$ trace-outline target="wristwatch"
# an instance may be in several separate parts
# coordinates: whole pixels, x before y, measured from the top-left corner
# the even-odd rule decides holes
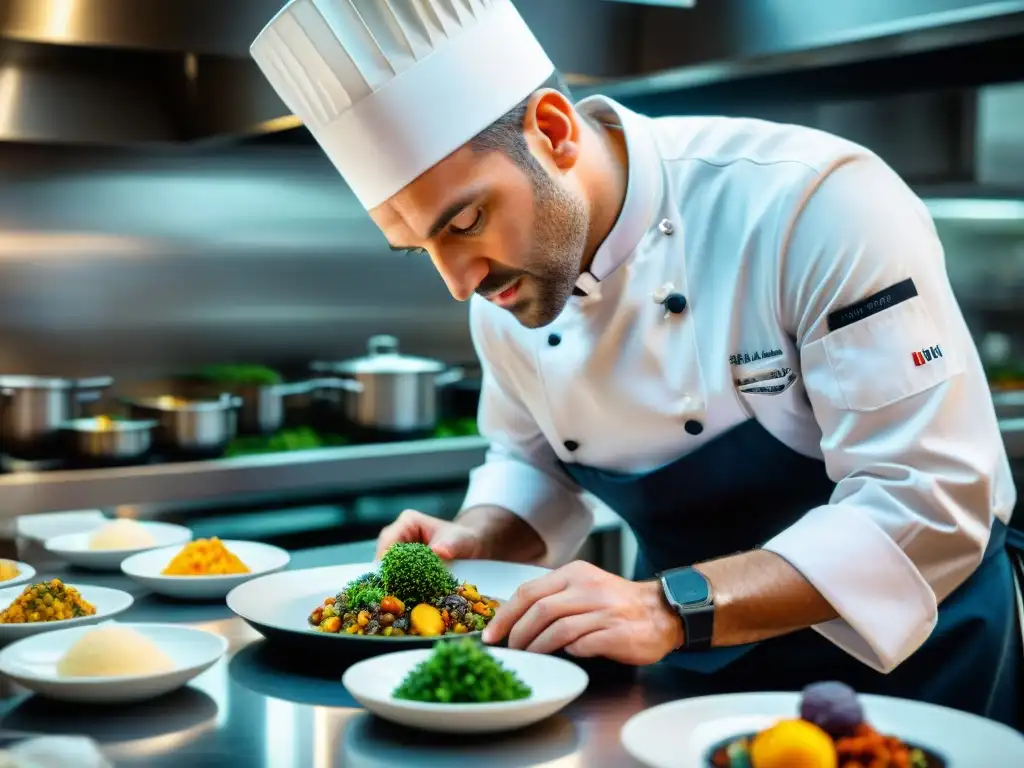
[[[706,650],[711,648],[714,624],[714,602],[710,583],[701,572],[691,567],[683,567],[660,572],[656,576],[661,583],[663,592],[667,601],[680,617],[684,626],[684,642],[679,650]]]

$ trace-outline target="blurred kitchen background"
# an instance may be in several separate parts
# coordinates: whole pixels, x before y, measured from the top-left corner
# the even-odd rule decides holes
[[[427,260],[394,254],[306,131],[273,94],[248,56],[248,44],[284,0],[0,0],[0,441],[5,455],[0,482],[0,516],[99,508],[110,514],[189,520],[198,535],[242,536],[301,546],[369,539],[407,505],[440,515],[454,515],[465,491],[466,473],[484,457],[473,421],[478,383],[465,306],[452,300]],[[1024,2],[929,0],[646,0],[515,0],[578,97],[601,92],[648,114],[736,114],[813,125],[862,143],[881,154],[928,202],[943,239],[953,284],[990,371],[1014,464],[1024,462],[1024,342]],[[629,544],[605,510],[583,556],[616,569]],[[424,357],[414,373],[392,376],[397,353]],[[371,338],[378,356],[353,362],[366,355]],[[361,394],[343,382],[361,380]]]

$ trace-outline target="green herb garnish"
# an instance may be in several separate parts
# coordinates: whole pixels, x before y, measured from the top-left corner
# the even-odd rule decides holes
[[[280,384],[282,380],[281,374],[265,366],[248,364],[221,364],[205,366],[196,373],[196,377],[213,383],[224,385],[237,385],[260,386]]]
[[[354,611],[378,606],[385,596],[385,592],[377,574],[372,572],[363,575],[349,583],[344,590],[338,597],[345,609]]]
[[[383,588],[387,594],[398,596],[408,604],[431,603],[454,592],[458,583],[455,577],[446,567],[443,560],[427,545],[417,542],[393,544],[382,558],[379,572]]]
[[[515,673],[507,669],[472,637],[458,640],[439,641],[435,645],[431,656],[412,670],[393,692],[393,698],[413,701],[439,703],[487,703],[520,700],[530,697],[532,691]]]

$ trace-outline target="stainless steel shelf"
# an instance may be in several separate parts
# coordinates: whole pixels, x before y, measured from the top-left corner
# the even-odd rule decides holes
[[[0,477],[0,519],[43,512],[115,507],[125,505],[198,504],[274,494],[349,492],[410,484],[463,480],[471,469],[483,462],[487,443],[482,437],[475,436],[321,449],[290,453],[258,455],[219,460],[106,469],[21,472]]]
[[[138,505],[147,506],[203,504],[271,495],[359,492],[409,484],[455,481],[465,479],[471,469],[483,462],[487,444],[485,438],[474,436],[313,450],[208,461],[110,469],[26,472],[0,476],[0,519],[9,519],[21,514]],[[1024,418],[1000,419],[1000,427],[1011,459],[1024,458]]]

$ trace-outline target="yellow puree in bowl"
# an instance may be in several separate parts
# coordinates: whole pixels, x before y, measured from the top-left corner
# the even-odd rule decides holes
[[[212,537],[208,539],[199,539],[185,545],[162,572],[162,575],[173,576],[199,576],[244,574],[252,572],[237,556],[228,550],[218,537]]]

